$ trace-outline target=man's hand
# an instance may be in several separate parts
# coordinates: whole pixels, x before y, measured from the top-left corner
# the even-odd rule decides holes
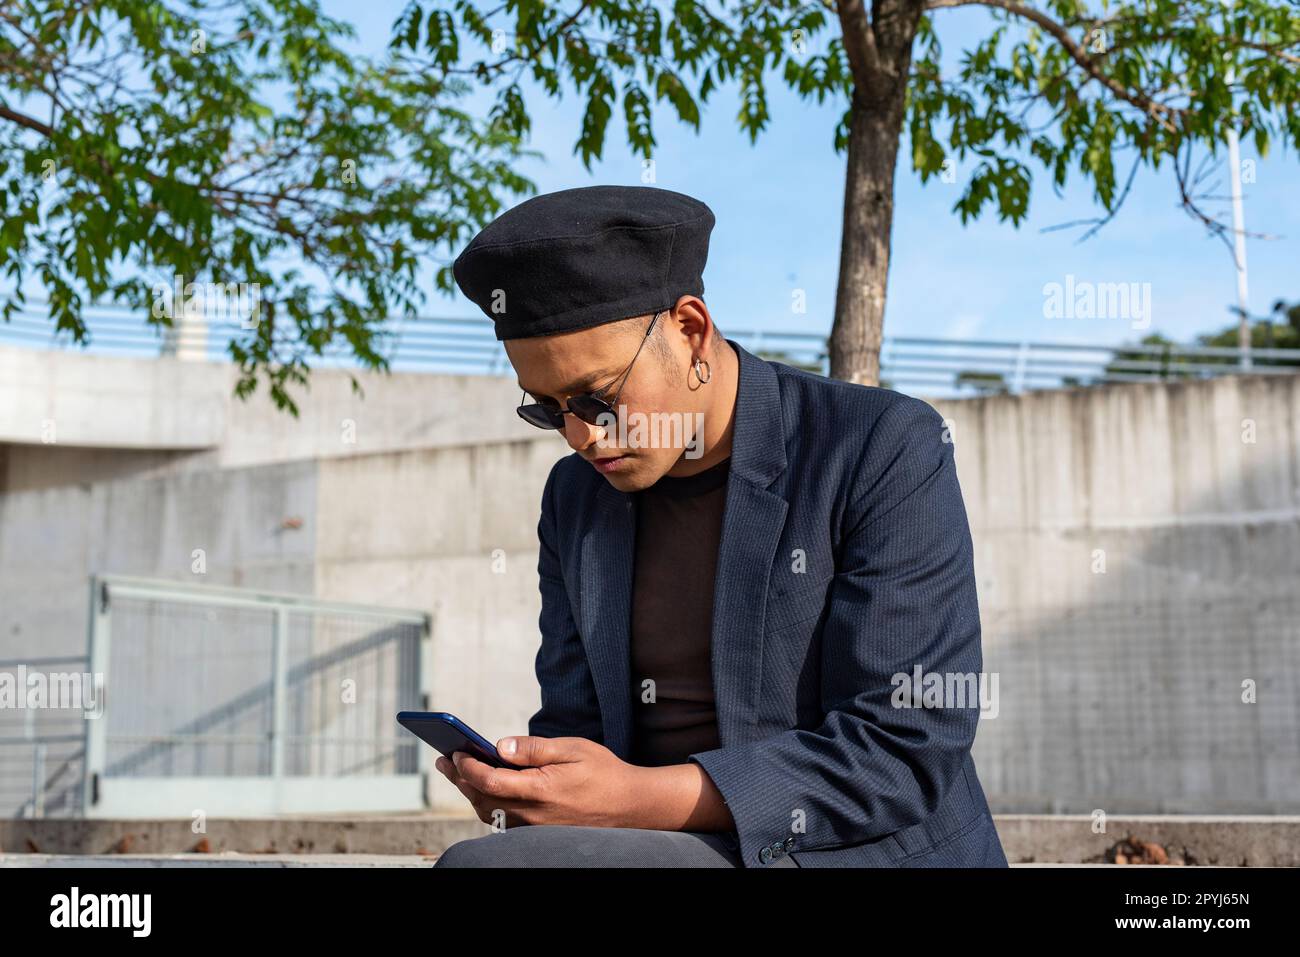
[[[582,737],[543,738],[532,735],[500,739],[496,746],[501,757],[519,769],[496,769],[463,752],[456,752],[451,760],[439,756],[434,766],[466,796],[483,822],[506,827],[534,824],[558,824],[700,831],[734,830],[735,825],[730,811],[709,775],[696,763],[659,767],[641,767],[625,763],[605,747]]]
[[[567,824],[591,826],[645,826],[636,822],[640,805],[637,782],[643,780],[648,769],[627,764],[602,745],[581,737],[543,738],[530,735],[502,739],[496,746],[502,758],[520,770],[494,768],[463,752],[455,752],[452,761],[440,756],[434,766],[466,796],[483,822],[508,827],[524,824]],[[504,820],[495,812],[504,812]]]

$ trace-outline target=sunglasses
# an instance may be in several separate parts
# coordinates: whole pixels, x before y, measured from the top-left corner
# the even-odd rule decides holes
[[[551,406],[535,402],[518,405],[517,413],[525,421],[539,428],[556,430],[563,429],[565,423],[564,415],[573,414],[587,424],[598,425],[603,415],[614,415],[625,382],[642,348],[651,334],[658,319],[665,312],[661,311],[653,317],[639,346],[636,353],[619,380],[618,391],[610,403],[593,393],[585,393],[573,396],[568,400],[565,407]],[[607,388],[597,392],[607,392]]]

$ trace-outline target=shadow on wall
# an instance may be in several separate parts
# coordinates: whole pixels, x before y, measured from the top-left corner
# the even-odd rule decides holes
[[[24,445],[0,443],[0,495],[69,486],[83,486],[92,483],[147,476],[191,461],[202,462],[211,457],[207,452],[76,447],[57,445]]]
[[[973,755],[995,812],[1105,813],[1296,813],[1300,808],[1300,468],[1296,454],[1300,379],[1260,381],[1264,377],[1180,386],[1118,387],[1119,396],[1086,391],[1027,400],[1009,410],[951,408],[985,447],[974,451],[972,521],[980,578],[985,672],[997,675],[998,714],[981,719]],[[995,499],[1010,494],[1024,522],[1008,521]],[[1132,433],[1115,424],[1145,404]],[[1013,481],[992,473],[1008,465],[1021,473]],[[1019,428],[1008,432],[998,416],[1009,412]],[[1034,433],[1047,417],[1060,427]]]

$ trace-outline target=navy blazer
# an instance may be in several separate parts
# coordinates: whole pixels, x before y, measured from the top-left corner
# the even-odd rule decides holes
[[[691,755],[717,785],[734,818],[736,842],[745,866],[763,866],[789,853],[800,866],[1007,866],[970,752],[980,714],[978,698],[964,707],[896,707],[897,674],[980,675],[982,660],[970,531],[955,471],[952,442],[938,413],[925,403],[893,391],[834,380],[761,359],[729,340],[739,357],[738,393],[713,605],[711,656],[720,748]],[[634,503],[576,453],[557,461],[546,481],[538,530],[542,644],[535,660],[542,705],[528,723],[532,736],[585,736],[627,760],[633,731],[629,640],[635,529]]]

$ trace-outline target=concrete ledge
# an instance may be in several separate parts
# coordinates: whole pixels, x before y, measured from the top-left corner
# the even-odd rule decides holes
[[[147,867],[189,862],[235,862],[231,866],[297,866],[301,862],[328,867],[336,859],[342,864],[390,866],[389,858],[407,858],[411,867],[432,859],[456,841],[487,834],[491,829],[470,816],[414,814],[292,817],[208,820],[205,835],[192,832],[190,820],[0,819],[0,864],[13,867],[19,859],[44,860],[55,866],[108,856]],[[1158,845],[1170,864],[1221,866],[1300,866],[1300,816],[1111,816],[1106,821],[1106,833],[1093,833],[1090,815],[995,815],[995,822],[1009,862],[1014,865],[1100,865],[1114,862],[1114,847],[1130,838],[1144,845]]]
[[[123,854],[111,855],[0,854],[0,868],[176,868],[249,868],[354,867],[431,868],[437,855],[311,854],[279,854],[253,855],[226,853],[220,854],[148,855]]]
[[[490,828],[473,816],[427,815],[359,815],[347,817],[285,817],[269,819],[208,819],[205,834],[194,833],[191,820],[53,819],[0,819],[0,852],[12,854],[77,855],[215,855],[230,851],[256,855],[263,854],[419,855],[440,853],[456,841],[490,833]]]
[[[299,868],[314,867],[337,868],[432,868],[437,856],[376,855],[364,854],[301,854],[250,855],[228,853],[216,855],[86,855],[0,854],[0,868],[190,868]],[[1038,863],[1010,865],[1016,868],[1097,868],[1111,865]],[[1154,865],[1133,865],[1141,869],[1149,869]]]
[[[20,348],[0,345],[0,442],[136,449],[199,449],[217,446],[223,440],[235,369],[230,363],[166,360]]]
[[[1171,863],[1226,866],[1300,866],[1300,816],[1208,816],[1154,815],[1110,816],[1105,819],[1105,833],[1093,833],[1093,818],[1088,815],[993,815],[1007,858],[1010,863],[1107,863],[1108,851],[1129,837],[1159,845],[1168,855]]]

